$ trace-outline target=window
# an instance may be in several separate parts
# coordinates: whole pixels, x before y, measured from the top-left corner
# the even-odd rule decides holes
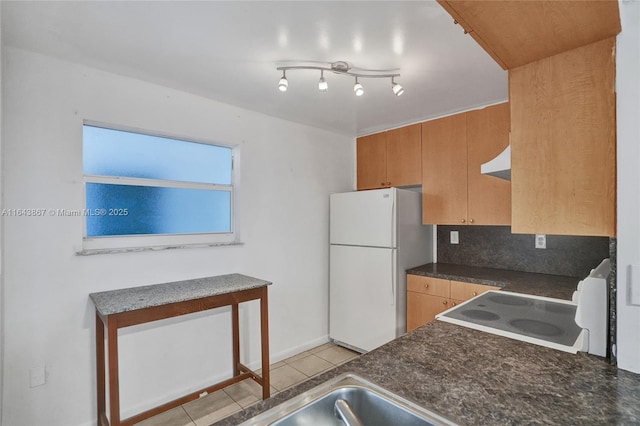
[[[83,125],[83,167],[85,190],[85,245],[86,249],[205,243],[230,242],[234,240],[234,225],[233,148],[88,125]]]

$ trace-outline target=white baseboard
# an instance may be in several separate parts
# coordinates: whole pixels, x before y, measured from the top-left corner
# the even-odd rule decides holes
[[[329,342],[329,338],[328,334],[318,338],[304,343],[295,347],[284,350],[274,354],[270,354],[270,364],[273,364],[308,350]],[[250,362],[247,367],[253,370],[261,369],[261,360],[258,359]]]
[[[158,398],[142,401],[132,406],[126,407],[121,413],[121,418],[126,418],[166,402],[211,385],[211,384],[228,379],[231,375],[225,375],[196,384],[190,388],[179,391],[175,390]],[[328,334],[291,348],[279,352],[274,354],[270,354],[270,365],[303,352],[324,344],[330,341]],[[262,367],[260,358],[250,362],[247,367],[255,371]],[[96,425],[95,421],[84,423],[80,426],[85,426]]]

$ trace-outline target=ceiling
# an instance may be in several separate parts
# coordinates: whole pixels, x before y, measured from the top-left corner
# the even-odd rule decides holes
[[[3,0],[2,6],[2,43],[155,83],[269,115],[347,135],[359,136],[507,99],[507,75],[452,19],[435,1],[258,1],[105,1],[35,2]],[[322,93],[317,90],[319,71],[288,71],[289,91],[278,92],[277,83],[282,74],[275,68],[291,61],[316,62],[346,61],[361,69],[398,69],[402,77],[395,79],[407,89],[402,97],[393,96],[389,79],[360,79],[366,90],[362,98],[353,95],[353,78],[325,72],[330,91]]]

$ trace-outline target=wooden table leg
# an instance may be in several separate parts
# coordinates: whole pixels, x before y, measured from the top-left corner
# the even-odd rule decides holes
[[[264,287],[262,296],[260,300],[261,326],[261,353],[262,359],[263,399],[266,399],[270,397],[270,386],[269,351],[268,313],[268,304],[267,287]]]
[[[119,394],[119,381],[118,358],[118,336],[117,329],[118,329],[116,320],[111,317],[107,317],[107,333],[108,337],[107,341],[107,345],[109,368],[109,372],[110,422],[111,426],[120,426]]]
[[[233,375],[234,377],[240,374],[239,363],[240,365],[240,349],[239,326],[239,309],[237,303],[232,303],[232,328],[233,362]]]
[[[106,372],[105,367],[104,324],[98,313],[96,312],[95,332],[96,334],[96,351],[97,395],[97,425],[100,426],[105,425],[104,420],[106,420],[106,397],[105,378]]]

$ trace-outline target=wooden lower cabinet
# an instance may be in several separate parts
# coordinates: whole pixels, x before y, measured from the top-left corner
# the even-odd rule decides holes
[[[412,275],[410,273],[407,277],[407,291],[448,298],[450,297],[450,281],[448,280],[423,276]]]
[[[451,299],[455,299],[457,301],[465,301],[470,299],[478,295],[490,290],[499,290],[500,287],[486,285],[480,284],[475,284],[456,281],[451,280],[450,283],[450,295]]]
[[[451,299],[437,296],[433,296],[414,292],[407,292],[407,331],[412,330],[424,324],[433,320],[437,314],[451,307]]]
[[[448,309],[487,291],[500,289],[498,287],[479,284],[474,284],[407,274],[407,332],[435,319],[436,315]]]

